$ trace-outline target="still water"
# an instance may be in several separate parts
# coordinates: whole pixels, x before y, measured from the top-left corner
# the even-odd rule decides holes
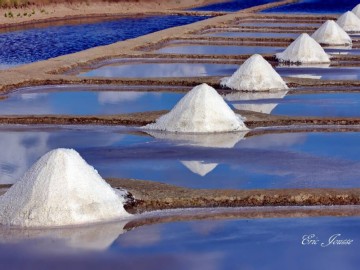
[[[132,227],[130,222],[120,222],[109,224],[94,225],[83,228],[44,230],[36,235],[37,230],[12,230],[0,228],[1,239],[0,250],[1,265],[6,269],[112,269],[116,268],[129,269],[246,269],[279,269],[303,269],[306,263],[306,269],[327,269],[331,270],[338,269],[348,270],[357,269],[360,262],[358,254],[359,246],[359,236],[360,217],[304,217],[297,218],[231,219],[176,221]],[[350,245],[320,247],[329,243],[329,238],[339,233],[338,239],[346,239],[353,240]],[[318,245],[309,245],[303,244],[303,237],[313,233],[319,240]]]
[[[129,128],[69,127],[60,128],[50,127],[9,127],[3,126],[0,131],[0,145],[3,153],[0,162],[0,183],[15,183],[40,156],[53,149],[62,147],[75,149],[105,177],[117,177],[141,179],[161,182],[193,188],[244,189],[273,188],[338,187],[360,187],[358,176],[360,172],[360,159],[359,154],[360,132],[304,133],[299,132],[291,133],[247,134],[243,132],[213,135],[176,135],[169,133],[135,133]]]

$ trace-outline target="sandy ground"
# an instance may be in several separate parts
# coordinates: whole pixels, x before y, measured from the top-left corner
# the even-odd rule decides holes
[[[175,10],[181,10],[213,3],[223,1],[225,0],[170,0],[166,1],[160,0],[144,0],[142,1],[126,1],[110,3],[111,2],[69,3],[51,4],[44,6],[31,6],[24,8],[4,8],[0,9],[0,27],[25,23],[47,21],[57,19],[65,19],[81,17],[108,16],[117,16],[121,15],[132,16],[135,14],[139,15],[147,13],[169,13]]]

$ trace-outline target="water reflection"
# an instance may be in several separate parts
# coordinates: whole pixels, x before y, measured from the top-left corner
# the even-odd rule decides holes
[[[167,141],[186,146],[186,145],[190,145],[199,147],[222,148],[232,148],[240,141],[245,137],[248,132],[247,131],[243,132],[216,133],[214,134],[185,134],[165,132],[147,131],[146,132],[155,138]],[[193,173],[203,177],[212,171],[217,167],[219,163],[210,163],[206,161],[202,160],[184,160],[180,161],[183,165]]]
[[[355,67],[348,68],[344,67],[338,68],[330,67],[332,68],[326,67],[314,67],[292,66],[287,67],[277,67],[276,70],[281,76],[288,77],[298,77],[315,79],[330,80],[360,80],[360,69]]]
[[[89,77],[114,77],[149,78],[172,77],[190,77],[213,76],[227,75],[237,68],[237,65],[230,65],[203,63],[125,63],[123,64],[104,66],[85,73],[81,73],[80,76]]]
[[[36,241],[40,242],[45,240],[51,240],[47,245],[52,246],[52,242],[56,242],[58,246],[64,245],[64,252],[67,248],[87,250],[107,250],[120,235],[126,232],[124,228],[128,221],[116,221],[118,222],[88,225],[88,226],[56,228],[47,229],[45,228],[38,229],[32,228],[31,229],[21,228],[0,227],[0,243],[15,243],[27,241],[32,241],[35,245]]]
[[[224,54],[228,55],[239,54],[256,54],[254,53],[263,54],[274,54],[280,52],[285,49],[281,47],[261,46],[237,46],[215,45],[209,45],[203,44],[205,45],[185,45],[171,46],[165,47],[156,51],[158,53],[182,54]]]
[[[259,91],[257,92],[235,92],[225,95],[225,100],[230,101],[235,108],[239,110],[245,110],[258,112],[267,114],[271,114],[271,113],[278,104],[278,103],[270,101],[273,99],[281,99],[285,97],[288,91]],[[252,104],[244,103],[246,101],[253,101],[256,100],[270,100],[264,104]],[[239,102],[244,102],[240,104]]]
[[[313,266],[308,269],[355,269],[360,262],[358,254],[360,217],[314,217],[292,218],[240,219],[220,219],[198,220],[194,219],[180,222],[175,221],[139,227],[122,234],[119,223],[119,230],[120,236],[116,237],[116,229],[113,230],[115,239],[111,239],[101,247],[107,246],[106,250],[99,250],[95,252],[84,251],[79,252],[77,248],[60,249],[58,241],[20,242],[16,244],[10,244],[5,240],[0,246],[0,259],[4,268],[9,269],[21,269],[25,267],[35,269],[50,269],[59,267],[69,269],[112,269],[117,267],[143,269],[158,269],[160,261],[162,267],[169,269],[232,269],[240,267],[244,269],[261,269],[265,264],[267,269],[303,269],[303,264],[299,263],[298,258],[306,258],[306,264]],[[318,237],[320,242],[328,242],[329,237],[335,234],[341,234],[341,239],[353,239],[353,244],[346,246],[332,246],[324,249],[319,245],[310,246],[302,245],[302,237],[306,234],[314,234]],[[98,239],[103,232],[98,232],[91,235]],[[79,242],[90,244],[94,241]]]
[[[1,126],[0,131],[1,148],[4,154],[0,160],[0,184],[15,183],[37,159],[47,152],[55,148],[73,148],[79,152],[89,164],[93,165],[103,177],[141,179],[166,183],[190,188],[247,189],[271,188],[332,187],[342,188],[349,187],[359,187],[360,162],[359,151],[360,132],[309,133],[293,132],[279,134],[275,133],[264,134],[253,131],[245,135],[240,133],[211,139],[196,137],[192,140],[188,138],[156,138],[130,128],[90,127],[85,128],[75,127],[54,128],[48,127],[9,127]],[[190,169],[185,167],[184,162]]]
[[[166,110],[170,109],[183,97],[182,93],[161,92],[121,91],[88,91],[86,87],[80,88],[76,91],[72,91],[65,89],[47,92],[39,88],[34,87],[29,89],[14,92],[4,99],[0,100],[0,115],[40,115],[49,114],[72,115],[99,115],[128,113],[159,110]]]
[[[255,37],[255,38],[259,37],[278,38],[296,38],[300,35],[296,33],[286,33],[260,32],[244,32],[236,31],[232,32],[230,31],[222,32],[220,28],[219,32],[215,32],[216,28],[210,32],[205,34],[206,36],[221,37]]]

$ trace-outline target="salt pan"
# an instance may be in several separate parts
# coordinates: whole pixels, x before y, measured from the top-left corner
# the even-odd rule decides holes
[[[195,87],[180,100],[170,112],[157,119],[155,123],[142,127],[146,129],[174,132],[193,133],[204,133],[227,132],[245,130],[247,129],[240,116],[235,114],[215,89],[206,84],[202,84]]]
[[[335,21],[329,20],[328,20],[318,29],[312,34],[312,38],[314,38],[317,42],[321,44],[332,45],[347,45],[352,44],[352,42],[351,38]]]
[[[0,224],[31,227],[58,226],[81,224],[97,222],[131,216],[125,210],[123,206],[125,199],[126,192],[121,196],[107,184],[93,167],[87,164],[75,150],[69,149],[57,149],[47,153],[36,162],[21,179],[10,188],[5,194],[0,197]]]
[[[347,32],[360,32],[360,18],[356,16],[353,12],[349,11],[339,17],[336,22],[341,28]]]
[[[276,58],[281,62],[300,63],[329,63],[330,59],[322,47],[312,38],[307,34],[303,33],[285,49],[285,51],[276,54]]]
[[[245,61],[234,74],[230,77],[222,79],[221,84],[235,90],[259,91],[276,90],[288,89],[287,85],[281,77],[265,59],[259,54],[255,54]]]

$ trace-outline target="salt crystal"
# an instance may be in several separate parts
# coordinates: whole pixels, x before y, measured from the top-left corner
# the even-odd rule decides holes
[[[329,20],[328,20],[318,29],[313,33],[311,37],[315,39],[318,43],[322,44],[331,45],[347,45],[352,44],[352,42],[351,38],[335,21]]]
[[[221,84],[235,90],[260,91],[277,90],[288,89],[287,85],[281,77],[267,61],[259,54],[255,54],[245,61],[239,68],[231,77],[222,79]]]
[[[341,28],[347,32],[360,32],[360,18],[356,16],[353,12],[349,11],[339,17],[336,22]]]
[[[57,149],[47,153],[36,162],[25,174],[22,179],[15,183],[5,194],[0,197],[0,224],[30,227],[59,226],[81,224],[97,222],[126,217],[131,216],[124,210],[124,205],[125,199],[112,189],[110,185],[105,182],[94,168],[86,163],[76,151],[71,149]],[[127,192],[123,192],[124,197]]]
[[[215,89],[206,84],[202,84],[195,87],[180,100],[170,112],[157,119],[155,123],[146,125],[144,129],[173,132],[194,133],[205,133],[226,132],[246,130],[247,129],[240,116],[235,114]]]
[[[285,49],[285,51],[276,54],[276,58],[281,62],[300,63],[327,63],[331,61],[329,57],[321,46],[312,38],[307,34],[303,33]]]

